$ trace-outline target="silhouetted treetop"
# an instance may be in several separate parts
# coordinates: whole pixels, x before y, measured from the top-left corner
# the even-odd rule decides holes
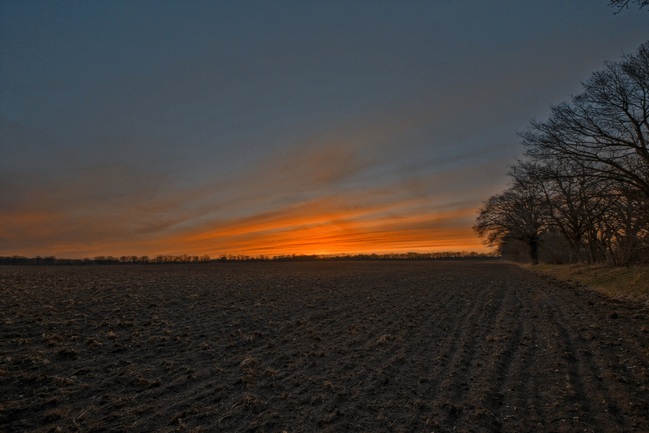
[[[617,13],[626,8],[628,8],[629,4],[637,4],[641,9],[646,6],[649,6],[649,0],[610,0],[609,5],[613,7],[617,8]]]
[[[544,256],[555,263],[580,262],[623,265],[644,260],[649,262],[649,42],[644,42],[636,52],[615,62],[607,62],[604,69],[596,72],[582,84],[583,92],[552,108],[549,117],[543,121],[532,121],[526,131],[520,133],[523,145],[527,147],[524,160],[513,165],[510,172],[511,186],[503,193],[492,197],[483,204],[473,230],[489,245],[497,247],[503,256],[535,262]],[[630,0],[610,2],[625,8]],[[649,5],[649,0],[634,1],[641,6]]]

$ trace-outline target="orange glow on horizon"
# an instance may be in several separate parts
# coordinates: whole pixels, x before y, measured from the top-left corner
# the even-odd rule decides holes
[[[465,222],[472,219],[476,212],[472,209],[462,209],[441,214],[427,214],[396,216],[385,216],[386,208],[370,207],[335,211],[320,212],[292,209],[291,216],[285,217],[275,212],[234,222],[227,222],[219,226],[174,239],[172,245],[185,245],[187,249],[216,257],[229,254],[255,256],[264,255],[268,256],[294,254],[300,255],[353,254],[459,251],[489,252]]]
[[[0,250],[0,255],[53,256],[64,258],[79,258],[100,256],[145,255],[208,255],[215,258],[225,255],[267,256],[290,255],[380,254],[413,252],[420,253],[451,251],[473,251],[481,253],[490,252],[473,233],[471,227],[476,209],[468,208],[446,210],[422,209],[422,200],[413,199],[394,202],[350,205],[350,200],[340,200],[333,197],[325,197],[238,219],[215,221],[169,233],[155,233],[129,239],[117,236],[113,220],[109,218],[89,220],[82,218],[76,219],[75,230],[64,231],[56,228],[61,215],[16,215],[0,217],[5,229],[0,229],[0,237],[6,237],[10,229],[16,234],[30,229],[33,235],[36,225],[37,231],[48,244],[47,250]],[[84,230],[106,233],[105,238],[90,244],[86,239]],[[66,233],[65,238],[58,239],[54,236],[57,231]],[[24,220],[28,225],[22,226]]]

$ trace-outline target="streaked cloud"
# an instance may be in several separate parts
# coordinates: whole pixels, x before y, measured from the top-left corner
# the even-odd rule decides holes
[[[448,3],[412,2],[408,6],[371,2],[270,3],[170,2],[151,7],[148,2],[68,3],[4,2],[0,9],[0,255],[55,255],[68,258],[101,255],[212,254],[263,254],[483,250],[470,228],[481,202],[504,187],[506,168],[520,152],[515,134],[529,119],[545,115],[549,105],[569,96],[589,73],[624,51],[629,52],[646,39],[646,19],[632,14],[614,15],[605,3],[595,6],[588,0],[548,5],[543,2],[480,2],[468,0]]]

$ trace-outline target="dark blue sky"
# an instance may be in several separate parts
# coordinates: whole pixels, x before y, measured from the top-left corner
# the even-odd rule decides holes
[[[504,187],[508,165],[523,152],[516,135],[532,118],[543,119],[551,106],[580,91],[580,83],[609,60],[615,61],[649,38],[649,11],[632,8],[615,15],[607,0],[557,1],[231,1],[135,1],[1,2],[0,15],[0,254],[49,255],[80,257],[107,254],[250,254],[458,250],[482,248],[470,229],[481,202]]]

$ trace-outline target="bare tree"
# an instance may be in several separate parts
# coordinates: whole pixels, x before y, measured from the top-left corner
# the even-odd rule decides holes
[[[476,223],[473,228],[474,232],[484,239],[488,246],[495,246],[502,250],[507,240],[516,240],[525,244],[529,252],[529,257],[533,264],[538,264],[539,239],[546,226],[548,211],[545,202],[538,189],[530,182],[524,183],[520,182],[513,185],[503,193],[489,198],[480,210]]]
[[[589,244],[587,235],[591,227],[595,227],[604,217],[609,209],[618,199],[613,181],[591,176],[589,170],[565,161],[520,161],[512,167],[510,175],[515,179],[525,178],[535,183],[545,199],[549,217],[548,225],[562,235],[569,248],[569,255],[568,260],[571,262],[580,261],[594,262],[593,246]]]
[[[637,195],[637,191],[621,189],[615,191],[616,198],[606,210],[606,214],[593,227],[592,236],[597,237],[600,243],[601,260],[613,265],[628,265],[637,252],[647,247],[649,239],[649,209],[647,209],[647,202]]]
[[[636,55],[626,57],[622,63],[608,63],[604,71],[594,73],[584,85],[585,92],[572,98],[571,102],[552,107],[550,118],[544,122],[532,122],[530,128],[521,135],[524,145],[528,146],[528,157],[544,159],[568,159],[589,169],[594,175],[626,184],[641,191],[649,199],[649,41],[641,46]]]
[[[528,149],[526,155],[529,159],[528,171],[536,178],[552,211],[553,224],[560,229],[575,251],[587,252],[588,261],[599,260],[617,264],[627,264],[634,252],[646,247],[646,233],[649,222],[649,41],[641,46],[634,55],[626,56],[619,62],[606,64],[605,70],[593,74],[583,85],[584,91],[569,102],[553,107],[549,119],[543,122],[532,122],[530,128],[520,135]]]
[[[629,3],[634,3],[638,5],[641,9],[646,6],[649,6],[649,0],[610,0],[609,5],[610,6],[617,8],[617,13],[626,8],[628,8]]]
[[[542,122],[532,121],[528,130],[520,134],[523,144],[527,146],[526,159],[511,166],[512,186],[503,193],[489,198],[480,211],[474,230],[488,245],[497,246],[502,252],[504,245],[517,252],[514,242],[526,245],[533,263],[537,261],[539,244],[543,236],[558,248],[571,249],[572,255],[569,260],[603,261],[613,264],[628,264],[638,252],[649,249],[649,42],[645,42],[634,55],[624,57],[621,62],[607,63],[604,70],[593,74],[583,85],[584,91],[567,102],[553,107],[549,118]]]

